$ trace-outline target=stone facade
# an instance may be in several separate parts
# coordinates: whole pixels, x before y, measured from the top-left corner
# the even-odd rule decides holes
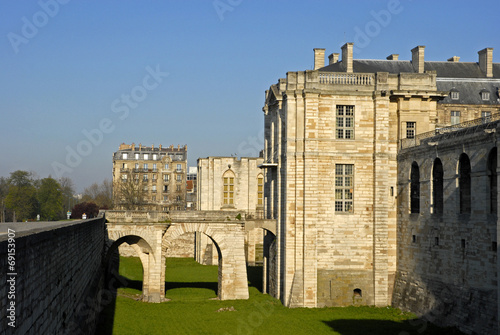
[[[393,54],[386,60],[355,60],[352,53],[353,43],[347,43],[342,48],[342,60],[338,61],[338,54],[332,54],[328,65],[324,66],[325,49],[314,49],[315,69],[288,73],[286,79],[281,79],[266,92],[265,113],[265,148],[264,152],[265,184],[265,210],[267,217],[278,220],[277,237],[271,256],[276,261],[267,279],[272,294],[286,305],[292,307],[344,306],[352,303],[383,306],[391,303],[397,269],[397,221],[398,151],[405,142],[417,142],[419,135],[457,122],[456,113],[450,113],[460,108],[464,111],[460,122],[472,119],[480,113],[485,117],[498,108],[498,78],[500,74],[500,64],[492,64],[492,53],[480,51],[479,63],[458,63],[456,57],[447,62],[428,62],[424,60],[425,46],[418,46],[411,51],[411,61],[403,61]],[[458,99],[451,93],[458,90],[462,97]],[[484,91],[491,93],[483,98]],[[475,94],[482,97],[479,102]]]
[[[197,194],[197,208],[201,210],[239,210],[258,218],[264,218],[264,175],[260,167],[264,159],[260,157],[208,157],[198,159]],[[247,263],[251,265],[263,263],[263,229],[255,229],[247,232],[245,239],[245,251]],[[198,251],[196,259],[203,264],[217,264],[217,254],[211,240],[205,236],[198,234],[197,239]]]
[[[398,244],[398,266],[392,302],[394,306],[411,311],[428,320],[446,326],[457,326],[466,333],[483,334],[497,333],[498,312],[498,258],[497,254],[498,228],[498,162],[497,147],[499,142],[500,118],[497,112],[491,116],[491,123],[480,119],[461,130],[454,130],[455,126],[441,129],[451,131],[421,139],[420,145],[401,150],[398,156],[398,224],[397,228]]]
[[[110,303],[113,298],[108,290],[104,289],[105,281],[104,277],[103,256],[105,251],[106,231],[103,217],[88,220],[61,224],[57,227],[46,229],[39,227],[34,231],[22,234],[18,231],[15,235],[15,242],[9,242],[7,234],[0,236],[0,259],[1,273],[0,298],[2,305],[0,312],[0,327],[2,333],[17,334],[92,334],[95,330],[101,303]],[[7,249],[9,243],[15,244],[15,299],[7,298],[10,285],[6,285],[8,265]],[[8,326],[7,307],[4,303],[15,301],[16,328]],[[6,226],[16,231],[23,229],[23,223],[3,223],[2,226]],[[38,223],[40,227],[44,223]]]
[[[123,144],[121,144],[118,151],[113,154],[113,189],[116,209],[127,209],[127,202],[122,195],[120,190],[123,183],[130,183],[131,179],[145,191],[142,194],[144,201],[139,208],[129,208],[131,209],[152,210],[157,211],[184,210],[186,207],[186,185],[187,163],[187,146],[178,146],[176,149],[172,144],[170,147],[154,146],[149,147]]]

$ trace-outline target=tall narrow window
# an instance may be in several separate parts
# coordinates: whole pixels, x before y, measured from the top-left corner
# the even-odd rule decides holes
[[[416,130],[416,122],[406,122],[406,138],[415,138]]]
[[[336,139],[354,139],[354,106],[350,105],[336,105]]]
[[[419,168],[417,163],[413,161],[411,168],[410,194],[410,212],[413,213],[419,213],[420,207],[420,191]]]
[[[123,153],[122,157],[123,155],[123,159],[128,159],[128,153]]]
[[[491,112],[489,111],[482,111],[481,114],[482,122],[485,123],[491,122]]]
[[[451,115],[450,119],[451,125],[455,125],[460,123],[460,111],[451,111]]]
[[[264,179],[262,175],[259,175],[257,181],[258,179],[257,187],[258,185],[257,196],[257,204],[258,206],[262,206],[263,204],[263,193],[264,183]]]
[[[460,213],[471,213],[471,169],[469,157],[464,153],[462,153],[459,159],[459,185],[460,207]]]
[[[497,149],[495,146],[490,152],[488,159],[488,166],[489,188],[489,195],[490,209],[490,213],[495,214],[497,213],[497,206],[498,208],[497,199]]]
[[[437,157],[434,162],[433,170],[432,175],[432,184],[433,206],[433,213],[439,214],[443,213],[443,168],[441,160]]]
[[[234,205],[234,173],[230,171],[228,171],[224,174],[223,179],[223,204],[226,205]]]
[[[149,160],[149,154],[144,154],[144,160]]]
[[[354,175],[353,177],[354,169],[354,164],[335,164],[335,212],[344,212],[353,213],[353,187]]]

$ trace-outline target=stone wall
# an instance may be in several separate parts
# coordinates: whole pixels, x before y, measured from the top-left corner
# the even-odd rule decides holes
[[[414,312],[432,322],[445,326],[457,326],[466,333],[483,334],[497,333],[498,290],[497,263],[497,228],[498,188],[492,186],[492,178],[498,180],[498,168],[493,172],[488,168],[491,158],[499,165],[496,153],[497,134],[500,129],[497,124],[496,131],[471,130],[450,138],[445,135],[434,137],[413,148],[403,150],[398,157],[399,168],[398,203],[398,265],[392,302],[395,307]],[[470,160],[471,210],[460,213],[460,171],[459,156],[466,154]],[[418,166],[420,195],[418,210],[411,213],[410,191],[412,165]],[[438,159],[442,164],[443,176],[443,209],[439,211],[433,189],[441,189],[433,177],[433,170]]]
[[[2,306],[0,313],[0,330],[10,330],[9,334],[89,334],[94,332],[100,305],[104,280],[102,261],[105,245],[105,231],[104,219],[98,218],[89,220],[56,226],[46,231],[21,234],[16,234],[14,242],[6,240],[7,236],[3,235],[0,239],[0,276],[2,283],[6,282],[6,276],[8,272],[7,255],[8,244],[15,244],[15,276],[7,276],[7,279],[15,278],[15,298],[7,296],[13,287],[4,284],[0,285],[0,299]],[[12,320],[7,319],[5,303],[15,301],[15,329],[6,324]],[[8,224],[3,224],[16,230],[19,224]]]

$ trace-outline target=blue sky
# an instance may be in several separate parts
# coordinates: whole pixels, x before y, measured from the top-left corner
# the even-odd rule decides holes
[[[477,62],[477,51],[487,47],[494,47],[494,62],[499,62],[500,45],[498,11],[498,1],[428,1],[424,0],[308,1],[213,0],[201,1],[91,1],[63,0],[17,1],[0,2],[0,97],[2,102],[0,128],[3,152],[0,162],[0,177],[19,169],[37,172],[40,177],[64,175],[71,178],[79,191],[93,183],[112,176],[112,154],[122,142],[149,145],[188,144],[189,165],[195,166],[197,157],[237,154],[241,156],[257,155],[262,143],[264,91],[290,71],[312,69],[314,47],[325,48],[327,54],[340,51],[340,46],[346,42],[355,42],[355,58],[382,59],[393,53],[400,53],[400,59],[410,59],[412,47],[426,45],[425,60],[444,60],[457,54],[464,61]]]

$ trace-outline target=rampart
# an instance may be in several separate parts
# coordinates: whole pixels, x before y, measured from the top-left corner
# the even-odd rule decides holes
[[[402,150],[398,156],[398,265],[392,302],[395,307],[411,311],[431,322],[445,326],[457,326],[460,330],[469,334],[493,334],[498,332],[498,260],[497,256],[498,210],[498,157],[497,153],[499,121],[486,124],[478,124],[451,132],[436,132],[434,136],[423,139],[420,143]]]
[[[0,327],[2,334],[89,334],[94,333],[102,300],[106,298],[102,289],[104,282],[104,268],[102,263],[106,238],[105,221],[103,217],[81,221],[49,223],[45,222],[27,223],[4,223],[0,224],[0,293]]]

